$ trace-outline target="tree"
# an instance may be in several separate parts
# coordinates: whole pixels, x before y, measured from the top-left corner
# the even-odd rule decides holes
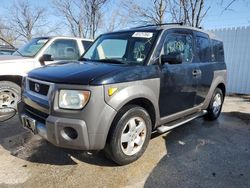
[[[8,43],[12,44],[14,43],[16,39],[15,34],[9,26],[7,26],[7,25],[4,21],[0,19],[0,38],[2,38],[8,42]]]
[[[38,29],[40,30],[47,24],[45,20],[46,11],[44,8],[38,7],[32,7],[28,0],[21,0],[19,1],[14,1],[13,5],[12,6],[12,12],[9,12],[9,19],[11,29],[16,33],[17,38],[21,37],[23,39],[28,42],[35,34]]]
[[[109,14],[107,20],[109,21],[105,23],[105,29],[104,27],[105,32],[111,32],[117,30],[121,28],[124,28],[128,23],[128,17],[123,15],[125,14],[120,12],[122,11],[115,9],[117,10],[113,11],[110,15]]]
[[[199,27],[202,21],[206,15],[210,7],[206,8],[204,0],[149,0],[148,6],[141,5],[137,2],[130,0],[126,0],[128,1],[124,1],[123,5],[128,12],[129,16],[133,18],[133,22],[147,24],[160,24],[172,21],[177,22],[182,22],[186,25],[194,26],[195,27]]]
[[[136,23],[149,24],[160,24],[164,23],[166,19],[167,9],[167,0],[151,0],[149,1],[149,5],[147,7],[145,6],[140,5],[139,3],[132,0],[128,0],[123,2],[123,6],[127,11],[130,17],[132,17],[133,20],[132,21]]]
[[[89,29],[90,32],[89,35],[91,38],[95,38],[96,33],[99,25],[101,21],[103,14],[101,11],[102,7],[107,3],[107,0],[85,0],[85,10],[87,14],[87,17]]]
[[[106,4],[107,0],[54,0],[54,6],[60,16],[64,18],[66,22],[66,24],[70,30],[72,35],[78,37],[86,37],[95,38],[96,33],[99,28],[102,16],[103,16],[101,11],[102,7]]]
[[[85,9],[85,1],[83,0],[73,0],[75,1],[69,0],[54,0],[53,3],[55,8],[59,14],[59,15],[65,19],[66,24],[68,27],[72,35],[76,37],[86,37],[88,30],[88,28],[84,26],[87,24],[85,20],[86,20],[85,16],[86,16],[84,9]]]
[[[205,8],[204,0],[172,0],[168,2],[172,5],[170,6],[170,10],[172,17],[173,20],[177,22],[183,22],[185,26],[186,25],[187,25],[195,27],[200,27],[202,21],[206,15],[210,8],[210,7]]]

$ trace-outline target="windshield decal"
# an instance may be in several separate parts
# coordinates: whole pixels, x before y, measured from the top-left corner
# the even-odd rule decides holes
[[[135,32],[132,36],[132,37],[143,38],[152,38],[153,34],[152,32]]]

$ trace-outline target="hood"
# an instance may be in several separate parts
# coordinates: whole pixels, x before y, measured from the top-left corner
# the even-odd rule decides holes
[[[4,56],[0,56],[0,63],[9,63],[21,61],[27,60],[31,60],[33,58],[27,57],[18,56],[10,55],[2,55]]]
[[[103,63],[87,62],[74,61],[70,62],[62,62],[49,65],[33,70],[27,74],[29,77],[40,80],[56,83],[71,84],[78,84],[87,85],[96,78],[100,77],[112,72],[117,71],[126,67],[125,65],[109,64]]]

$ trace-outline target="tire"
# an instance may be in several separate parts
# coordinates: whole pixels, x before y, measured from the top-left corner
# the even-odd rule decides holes
[[[215,120],[220,116],[221,111],[224,100],[224,96],[221,89],[220,88],[216,88],[213,94],[208,108],[207,107],[207,112],[209,112],[205,115],[205,119],[210,121]]]
[[[0,108],[7,108],[5,107],[14,108],[16,111],[17,109],[17,105],[21,98],[21,87],[14,83],[9,81],[0,81]]]
[[[146,110],[141,107],[134,105],[129,105],[122,108],[118,113],[111,127],[108,140],[105,149],[106,155],[115,162],[120,165],[125,165],[131,163],[135,161],[142,156],[146,149],[148,145],[151,135],[152,129],[152,125],[150,117]]]

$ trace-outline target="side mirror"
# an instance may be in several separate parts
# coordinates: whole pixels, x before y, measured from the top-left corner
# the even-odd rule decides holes
[[[1,108],[0,111],[0,122],[3,122],[8,120],[16,115],[16,110],[12,108]]]
[[[167,55],[161,55],[161,64],[167,63],[172,64],[181,64],[182,62],[182,58],[180,54],[169,54]]]
[[[45,61],[53,61],[52,55],[48,54],[44,54],[43,56],[39,58],[39,61],[42,66],[46,65],[45,64]]]

